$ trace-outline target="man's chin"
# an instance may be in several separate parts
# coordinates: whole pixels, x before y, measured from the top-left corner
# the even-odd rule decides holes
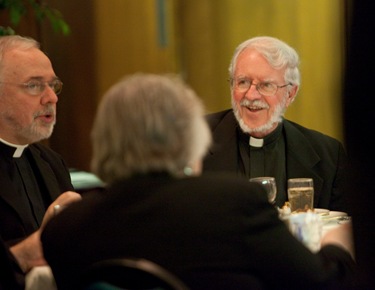
[[[240,127],[244,133],[251,134],[259,135],[260,136],[264,136],[268,134],[272,129],[274,127],[275,123],[267,123],[262,125],[250,127],[245,123],[244,123],[242,119],[241,119],[239,123]]]
[[[53,130],[53,126],[49,127],[51,128],[46,128],[40,129],[36,132],[31,133],[28,139],[30,140],[29,144],[34,143],[50,138],[52,134]]]

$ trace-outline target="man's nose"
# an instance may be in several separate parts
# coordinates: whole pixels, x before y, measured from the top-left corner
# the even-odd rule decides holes
[[[257,86],[257,84],[252,83],[248,89],[245,94],[245,97],[249,99],[256,99],[261,97],[261,95],[258,91]]]
[[[50,86],[46,86],[46,87],[42,95],[42,96],[41,100],[42,104],[51,103],[57,103],[58,101],[58,97],[54,91]]]

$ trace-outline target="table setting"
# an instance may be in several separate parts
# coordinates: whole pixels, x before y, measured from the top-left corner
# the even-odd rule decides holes
[[[318,208],[313,208],[314,193],[313,178],[293,178],[288,180],[288,200],[281,209],[277,207],[280,219],[284,221],[292,234],[313,252],[319,251],[321,246],[321,241],[325,234],[345,223],[350,222],[351,218],[346,212],[338,211],[332,211],[328,209]],[[269,202],[273,205],[277,192],[274,177],[259,177],[252,178],[248,181],[260,183],[266,189]]]
[[[351,218],[346,212],[338,211],[331,211],[327,209],[316,208],[315,207],[314,212],[320,215],[323,225],[322,231],[323,229],[322,235],[323,235],[328,231],[337,227],[341,224],[343,224],[347,222],[350,222]]]

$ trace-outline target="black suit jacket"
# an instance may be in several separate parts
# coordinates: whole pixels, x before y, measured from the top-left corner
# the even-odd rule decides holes
[[[286,178],[309,177],[313,178],[314,184],[314,206],[318,208],[325,208],[333,210],[349,211],[344,193],[346,175],[347,157],[342,144],[337,140],[321,133],[304,127],[288,120],[284,119],[283,121],[286,146]],[[220,171],[237,172],[239,154],[238,149],[238,141],[236,133],[236,129],[238,125],[232,110],[228,110],[208,115],[207,120],[212,131],[214,144],[207,155],[204,161],[204,171]],[[285,202],[288,196],[284,196]]]
[[[61,156],[56,153],[49,148],[41,144],[33,144],[28,147],[35,162],[38,172],[42,177],[46,190],[45,194],[50,197],[51,201],[55,200],[61,193],[70,190],[74,190],[71,181],[69,171]],[[15,193],[15,189],[9,177],[4,172],[0,174],[0,234],[5,242],[10,245],[27,236],[31,233],[22,217],[20,206]]]
[[[24,290],[25,288],[24,278],[21,274],[22,272],[12,254],[1,238],[1,235],[0,238],[0,290]]]
[[[313,254],[292,236],[283,222],[279,219],[277,210],[269,204],[265,193],[259,185],[251,183],[234,175],[218,174],[209,174],[199,177],[175,179],[165,174],[153,174],[120,181],[110,187],[105,194],[91,193],[83,196],[83,200],[70,206],[63,211],[46,226],[42,236],[45,257],[50,265],[60,290],[65,289],[74,289],[79,285],[80,277],[92,263],[105,259],[119,257],[142,257],[158,263],[181,277],[193,289],[229,289],[215,283],[216,279],[211,279],[207,285],[196,287],[194,280],[195,274],[216,273],[216,277],[231,274],[244,280],[244,275],[255,276],[268,287],[286,289],[291,286],[303,288],[326,286],[331,281],[339,279],[353,264],[347,253],[334,246],[326,247],[318,254]],[[237,282],[233,281],[232,289],[241,289]]]

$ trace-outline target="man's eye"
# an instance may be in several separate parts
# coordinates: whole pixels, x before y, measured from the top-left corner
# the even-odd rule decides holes
[[[274,88],[274,84],[269,82],[263,82],[265,83],[261,83],[261,87],[265,89],[272,89]]]
[[[237,80],[237,85],[240,86],[246,85],[250,82],[248,80],[244,79],[241,79]]]
[[[36,89],[40,87],[42,85],[38,82],[31,82],[27,83],[27,88],[30,89]]]

